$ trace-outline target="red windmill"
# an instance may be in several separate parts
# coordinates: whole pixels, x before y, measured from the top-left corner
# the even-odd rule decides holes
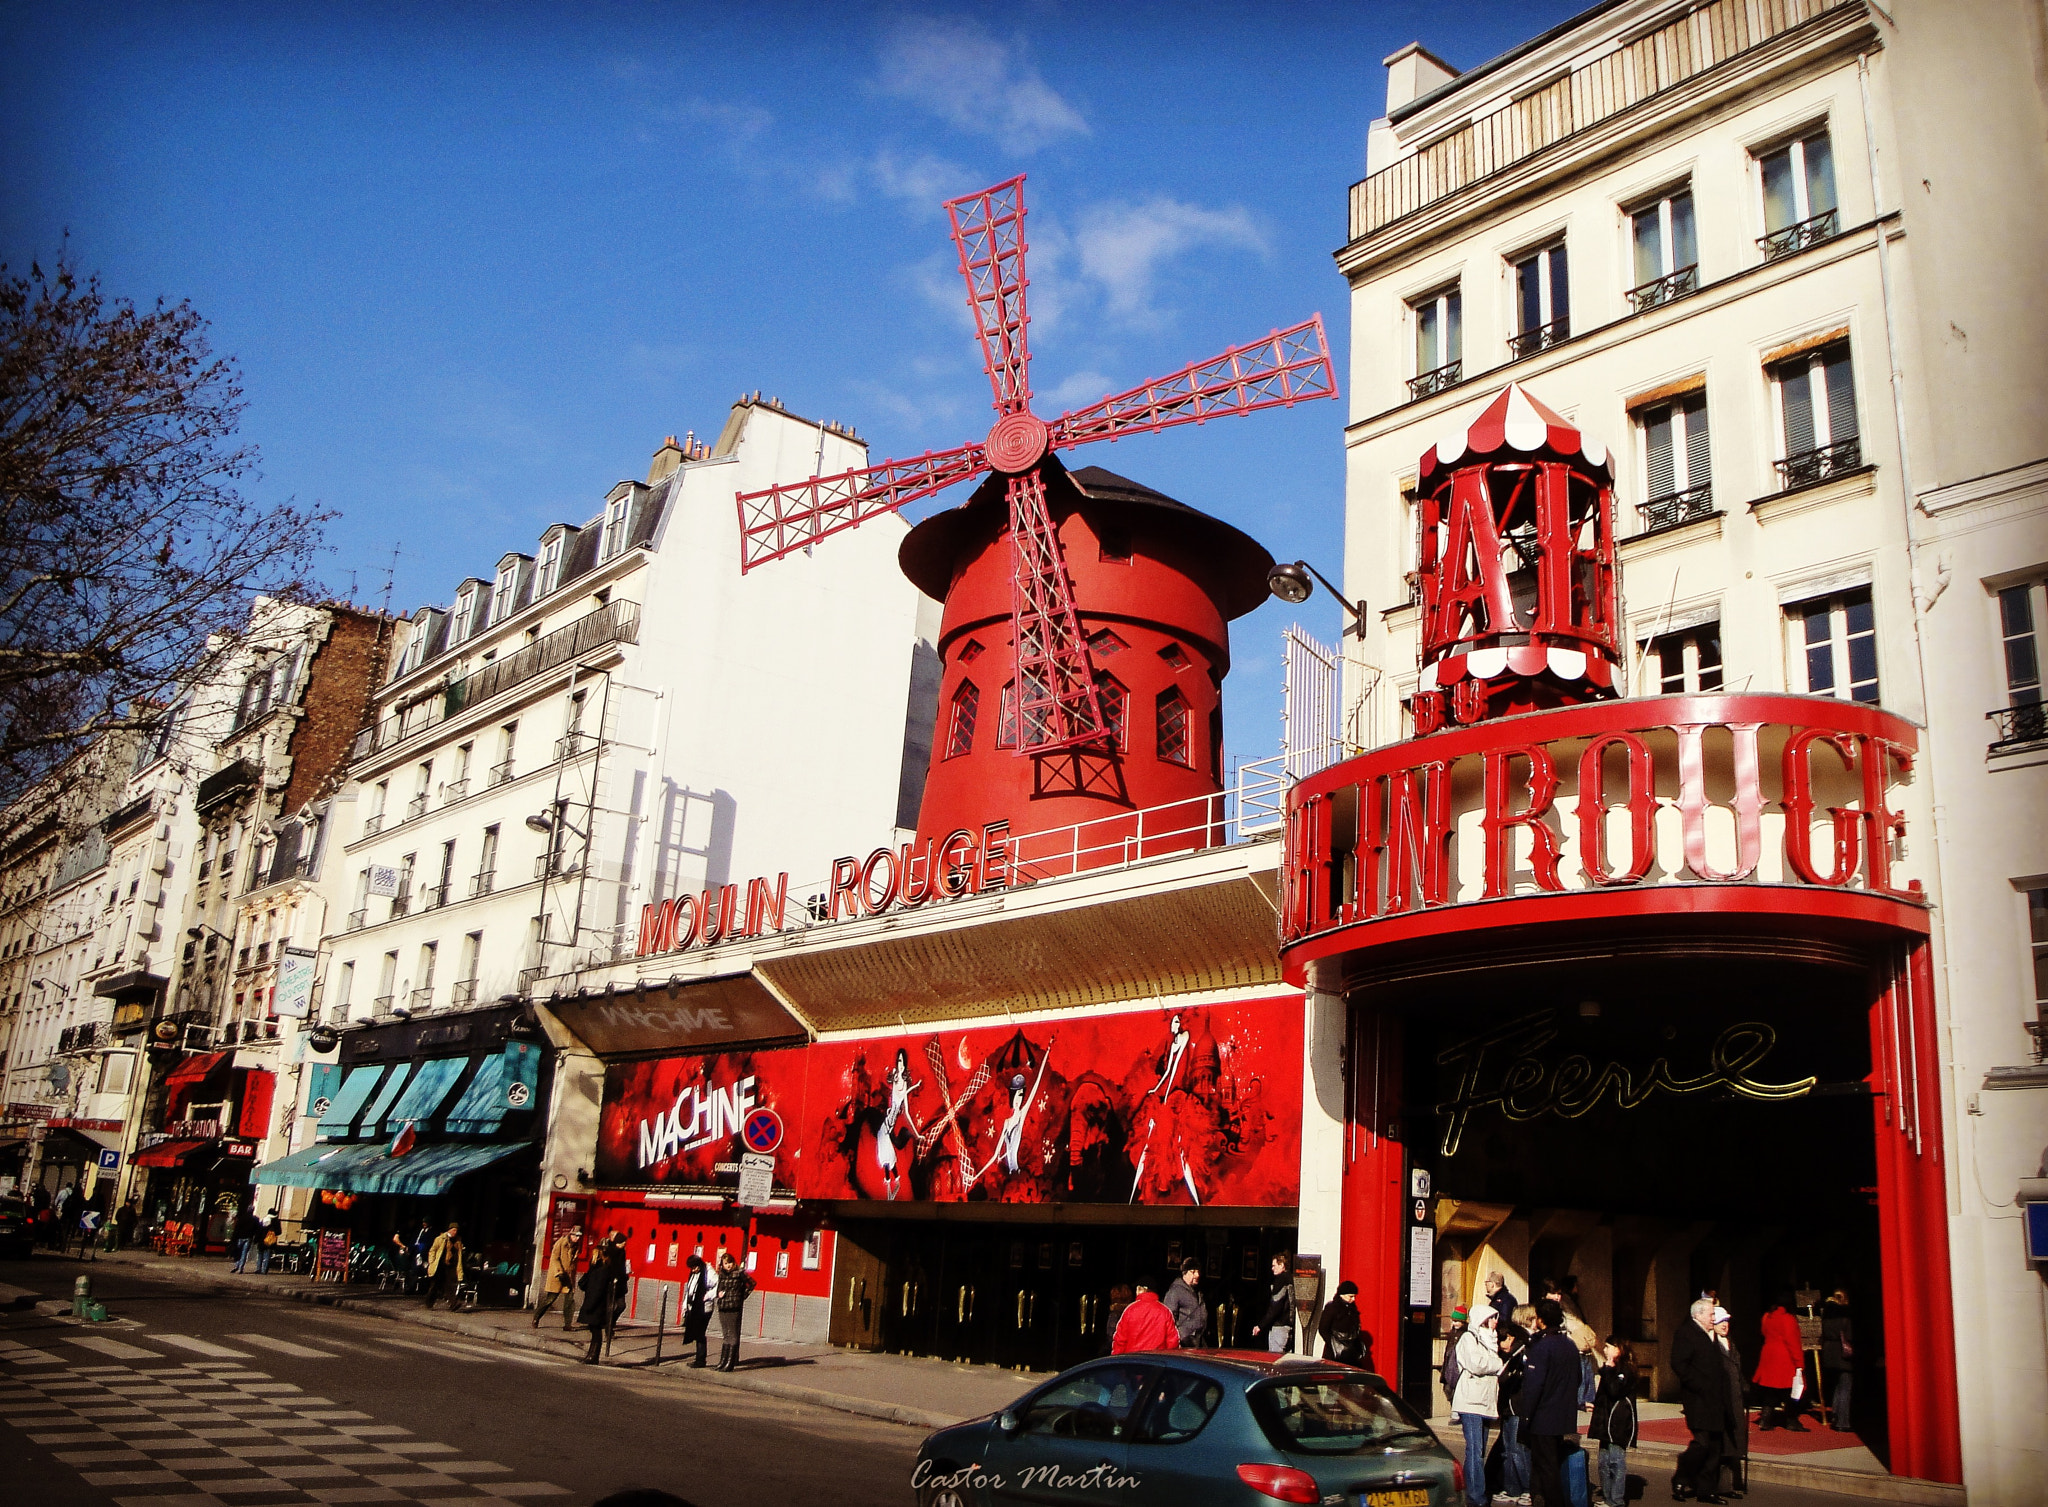
[[[1046,466],[1059,449],[1338,394],[1321,316],[1065,414],[1048,424],[1031,411],[1027,330],[1023,174],[993,187],[946,203],[998,417],[984,441],[739,496],[743,572],[992,470],[1006,478],[1011,544],[1011,604],[1018,692],[1016,753],[1022,757],[1096,742],[1108,733],[1070,576],[1047,504]]]

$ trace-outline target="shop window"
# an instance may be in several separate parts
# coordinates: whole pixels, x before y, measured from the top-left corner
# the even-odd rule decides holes
[[[2006,587],[1997,593],[2003,670],[2007,691],[2007,707],[1987,714],[1994,724],[1994,749],[2048,740],[2048,706],[2044,706],[2041,679],[2041,657],[2038,629],[2044,604],[2041,580]]]
[[[1156,703],[1157,756],[1161,761],[1191,767],[1190,710],[1188,702],[1178,689],[1170,688],[1158,696]]]
[[[1723,662],[1718,622],[1654,637],[1645,645],[1644,680],[1653,683],[1656,694],[1698,694],[1723,690]]]
[[[963,681],[953,696],[945,757],[950,758],[962,756],[971,751],[978,706],[978,691],[972,681]]]
[[[1512,264],[1515,324],[1517,333],[1509,340],[1511,355],[1515,360],[1535,354],[1570,336],[1569,284],[1565,244],[1558,242],[1522,256]]]
[[[1773,366],[1770,375],[1777,394],[1780,460],[1775,463],[1784,490],[1809,485],[1862,466],[1854,380],[1849,343],[1841,339]]]
[[[1789,679],[1796,689],[1875,705],[1880,699],[1874,611],[1871,590],[1867,587],[1841,594],[1794,604],[1787,609],[1791,637]]]
[[[1415,371],[1408,384],[1411,399],[1425,398],[1458,382],[1462,376],[1462,327],[1460,287],[1452,284],[1408,304],[1415,334]]]

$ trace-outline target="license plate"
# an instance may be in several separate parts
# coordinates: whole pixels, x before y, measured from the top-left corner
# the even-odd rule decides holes
[[[1426,1487],[1382,1491],[1365,1494],[1363,1498],[1364,1507],[1428,1507],[1429,1493]]]

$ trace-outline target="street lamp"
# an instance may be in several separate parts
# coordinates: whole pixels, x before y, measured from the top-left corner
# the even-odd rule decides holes
[[[1351,626],[1345,630],[1362,641],[1366,635],[1366,602],[1362,597],[1354,604],[1320,572],[1305,561],[1276,564],[1269,573],[1268,586],[1272,595],[1290,603],[1298,604],[1308,600],[1318,582],[1336,599],[1351,619]]]

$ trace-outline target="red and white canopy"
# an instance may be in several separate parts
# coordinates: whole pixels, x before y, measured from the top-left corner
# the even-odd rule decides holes
[[[1482,409],[1467,427],[1444,434],[1420,459],[1419,481],[1426,486],[1440,469],[1492,459],[1556,459],[1588,470],[1604,482],[1611,482],[1610,457],[1606,447],[1527,393],[1519,383],[1512,383]]]

